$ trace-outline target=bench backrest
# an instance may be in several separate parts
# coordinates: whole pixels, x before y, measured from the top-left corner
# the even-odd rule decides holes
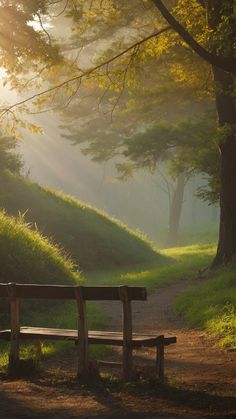
[[[122,290],[126,289],[128,300],[146,300],[147,296],[145,287],[137,286],[80,286],[58,285],[25,284],[7,283],[0,283],[0,297],[11,298],[13,297],[23,299],[77,299],[77,291],[80,290],[84,300],[122,300],[121,293],[122,295]]]

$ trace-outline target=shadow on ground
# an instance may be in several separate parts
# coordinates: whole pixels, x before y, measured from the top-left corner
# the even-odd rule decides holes
[[[227,396],[210,394],[205,392],[179,388],[167,383],[161,384],[154,380],[125,384],[118,380],[105,378],[92,384],[80,383],[71,377],[66,377],[62,375],[54,376],[48,374],[43,377],[34,378],[26,380],[11,380],[2,374],[0,381],[0,405],[1,419],[13,419],[42,418],[46,417],[50,419],[55,418],[61,419],[70,418],[91,418],[95,417],[106,418],[163,418],[211,418],[233,419],[236,414],[236,398]]]

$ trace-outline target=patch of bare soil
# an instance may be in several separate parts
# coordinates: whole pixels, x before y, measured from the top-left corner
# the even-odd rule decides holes
[[[57,419],[76,418],[155,418],[223,418],[236,418],[236,353],[224,351],[216,347],[214,341],[201,331],[186,328],[173,310],[177,296],[184,291],[189,283],[182,283],[153,291],[149,294],[147,302],[141,302],[133,303],[134,325],[134,331],[177,336],[177,344],[166,348],[165,363],[167,380],[166,384],[161,385],[154,381],[129,385],[123,385],[118,383],[110,384],[83,385],[74,379],[76,368],[76,348],[72,349],[70,353],[44,361],[44,372],[35,379],[10,380],[3,375],[0,380],[0,419],[53,418]],[[121,321],[121,308],[120,304],[105,302],[101,304],[108,316],[108,325],[111,330],[119,330]],[[139,351],[135,355],[135,363],[146,365],[147,375],[153,370],[155,355],[153,348]],[[121,352],[115,348],[111,358],[121,358]],[[197,282],[190,285],[196,286]]]

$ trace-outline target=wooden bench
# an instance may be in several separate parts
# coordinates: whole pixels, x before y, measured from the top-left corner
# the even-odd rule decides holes
[[[166,337],[162,335],[132,333],[132,317],[131,302],[134,300],[146,300],[147,296],[145,287],[121,286],[77,286],[47,285],[4,283],[0,283],[0,298],[7,298],[10,302],[10,329],[0,331],[0,338],[5,339],[10,341],[9,363],[10,371],[14,371],[19,363],[19,349],[20,341],[31,340],[38,342],[47,339],[71,340],[78,343],[78,376],[88,377],[90,371],[89,354],[88,348],[90,344],[99,344],[123,346],[123,377],[125,381],[132,379],[133,368],[132,363],[132,352],[134,348],[147,347],[156,347],[157,351],[156,368],[156,374],[162,379],[164,375],[164,347],[176,342],[176,337]],[[78,330],[35,327],[20,327],[20,299],[73,299],[77,301],[78,315]],[[121,300],[123,307],[123,330],[120,332],[104,331],[92,331],[88,330],[86,311],[86,301],[96,301],[101,300]]]

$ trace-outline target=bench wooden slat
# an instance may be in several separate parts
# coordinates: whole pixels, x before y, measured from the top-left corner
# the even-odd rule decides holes
[[[23,340],[38,339],[67,340],[78,341],[78,331],[71,329],[43,328],[41,327],[20,327],[20,339]],[[123,332],[92,331],[88,331],[88,339],[90,344],[104,344],[118,346],[123,346]],[[160,338],[160,336],[156,335],[133,333],[132,340],[132,346],[136,347],[145,346],[155,346]],[[9,329],[0,331],[0,338],[10,340],[11,331]],[[164,345],[166,346],[177,341],[175,337],[164,337]]]
[[[122,367],[123,365],[122,363],[118,362],[108,361],[98,360],[97,363],[99,366],[104,367],[115,368]]]
[[[21,298],[50,299],[76,299],[75,286],[59,285],[50,285],[28,284],[15,284],[15,290],[17,298]],[[83,286],[83,296],[84,300],[120,300],[119,286],[101,286],[97,287],[89,286]],[[128,286],[128,295],[130,300],[146,300],[147,298],[146,288],[139,286]],[[10,284],[0,283],[0,297],[9,297],[8,289]]]

